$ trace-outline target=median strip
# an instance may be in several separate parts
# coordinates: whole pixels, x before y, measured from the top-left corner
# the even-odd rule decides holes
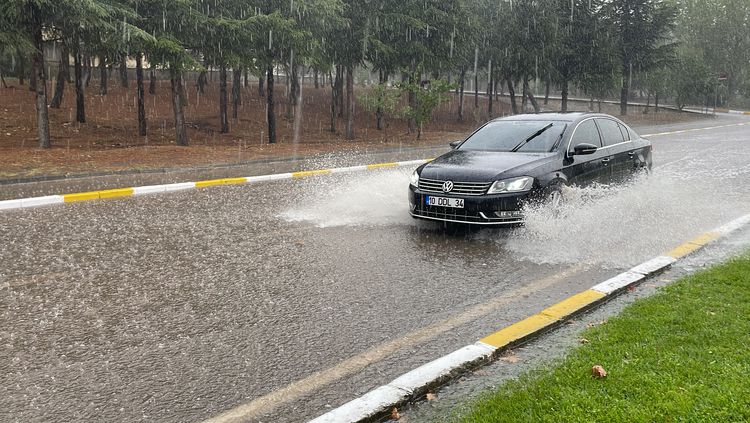
[[[504,328],[481,339],[477,342],[419,367],[368,393],[314,419],[310,423],[344,423],[370,421],[386,415],[395,407],[418,399],[430,389],[434,388],[471,369],[489,362],[506,350],[526,342],[548,331],[574,316],[616,296],[624,290],[665,270],[679,259],[704,247],[712,242],[737,230],[750,223],[750,214],[738,218],[712,231],[707,232],[682,244],[666,254],[644,262],[587,290],[567,298],[525,319]]]
[[[56,195],[18,199],[0,201],[0,211],[49,205],[53,204],[79,202],[130,196],[137,196],[216,186],[233,185],[302,178],[338,173],[343,173],[394,168],[398,167],[419,165],[429,160],[416,160],[384,163],[337,168],[301,171],[296,172],[232,178],[224,178],[191,182],[123,188]]]

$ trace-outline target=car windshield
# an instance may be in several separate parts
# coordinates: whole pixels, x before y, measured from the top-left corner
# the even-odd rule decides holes
[[[523,152],[549,152],[556,148],[559,140],[566,126],[566,122],[552,121],[524,121],[502,120],[489,123],[476,132],[460,145],[459,150],[489,151],[506,152],[516,151]]]

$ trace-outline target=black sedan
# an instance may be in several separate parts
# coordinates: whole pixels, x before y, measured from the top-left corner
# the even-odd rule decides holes
[[[523,222],[522,209],[525,202],[550,199],[554,204],[561,199],[563,185],[585,186],[593,183],[608,184],[625,179],[637,171],[652,168],[652,145],[617,118],[605,114],[583,113],[543,113],[514,116],[492,120],[481,127],[463,141],[451,143],[453,150],[417,168],[411,177],[409,189],[410,214],[415,218],[482,225],[516,224]]]

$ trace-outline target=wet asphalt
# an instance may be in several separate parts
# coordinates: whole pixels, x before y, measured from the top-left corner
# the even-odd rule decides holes
[[[592,285],[720,223],[749,211],[750,125],[729,127],[654,137],[655,177],[670,181],[611,193],[615,198],[581,203],[567,220],[551,229],[542,214],[530,227],[511,230],[447,231],[440,225],[413,221],[406,214],[406,185],[410,168],[241,186],[222,187],[142,197],[0,212],[0,421],[200,421],[242,404],[253,405],[247,421],[304,421],[430,361]],[[730,116],[708,121],[639,130],[648,133],[744,122],[748,119]],[[580,212],[605,214],[581,233]],[[621,235],[633,245],[623,249]],[[661,204],[651,198],[668,198]]]

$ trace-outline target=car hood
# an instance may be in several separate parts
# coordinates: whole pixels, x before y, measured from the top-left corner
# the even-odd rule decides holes
[[[467,182],[488,182],[504,178],[527,175],[536,176],[529,173],[534,169],[551,161],[555,154],[548,153],[497,152],[462,150],[453,150],[426,164],[420,172],[420,177],[429,179],[448,180]]]

